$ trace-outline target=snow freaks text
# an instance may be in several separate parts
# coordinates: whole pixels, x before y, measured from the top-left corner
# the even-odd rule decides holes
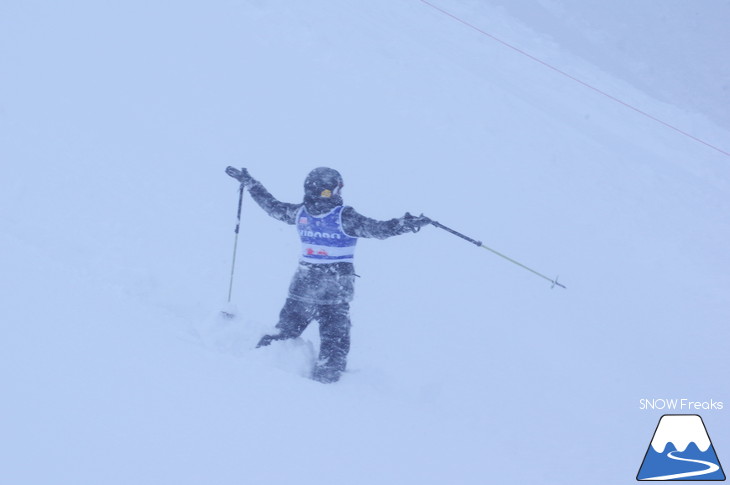
[[[709,401],[695,401],[683,398],[675,399],[665,399],[667,398],[652,399],[642,398],[639,402],[639,410],[659,410],[682,411],[717,410],[722,410],[724,406],[723,402],[710,399]]]

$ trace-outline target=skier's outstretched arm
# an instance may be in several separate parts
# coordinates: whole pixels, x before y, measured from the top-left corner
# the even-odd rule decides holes
[[[342,216],[343,229],[346,234],[353,237],[359,237],[383,239],[403,234],[409,232],[418,232],[422,227],[432,222],[427,216],[414,216],[407,212],[403,217],[391,219],[386,221],[381,221],[366,217],[360,214],[351,207],[348,206],[343,209]]]
[[[252,197],[265,212],[276,219],[292,225],[296,223],[296,215],[302,204],[296,204],[281,202],[268,192],[262,183],[252,177],[245,168],[239,169],[230,166],[225,170],[228,175],[240,181],[249,191]]]

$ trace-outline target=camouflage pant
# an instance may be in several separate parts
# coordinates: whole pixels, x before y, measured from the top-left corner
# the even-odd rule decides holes
[[[289,287],[289,297],[313,305],[333,305],[352,302],[354,295],[354,282],[356,277],[352,263],[312,264],[304,262],[299,264]]]
[[[278,334],[264,336],[259,343],[259,347],[268,345],[271,341],[298,338],[311,322],[316,319],[319,324],[320,346],[319,358],[315,374],[323,372],[329,374],[324,379],[330,382],[339,379],[339,374],[345,370],[347,357],[350,347],[350,332],[349,303],[331,304],[311,304],[292,298],[288,298],[280,313],[280,318],[276,328],[280,330]]]

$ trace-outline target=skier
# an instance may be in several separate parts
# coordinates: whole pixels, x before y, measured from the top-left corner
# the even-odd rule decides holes
[[[384,239],[409,232],[417,232],[432,221],[423,215],[415,216],[409,214],[386,221],[380,221],[365,217],[348,206],[344,206],[341,194],[343,179],[337,170],[325,167],[316,168],[309,173],[304,182],[304,201],[298,204],[281,202],[272,196],[262,184],[251,176],[246,168],[239,169],[228,166],[225,172],[243,184],[260,207],[277,220],[296,226],[302,243],[299,265],[290,284],[288,297],[281,311],[277,325],[278,333],[263,336],[256,347],[268,346],[272,341],[299,337],[313,319],[318,321],[321,344],[318,360],[313,369],[312,378],[323,383],[337,382],[346,367],[346,361],[350,346],[350,329],[349,304],[353,298],[355,273],[353,262],[356,242],[359,237]]]

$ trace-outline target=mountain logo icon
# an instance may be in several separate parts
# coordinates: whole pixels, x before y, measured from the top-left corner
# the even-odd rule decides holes
[[[667,481],[672,480],[681,481],[685,480],[700,481],[722,481],[726,479],[725,475],[702,419],[699,415],[672,415],[668,414],[661,417],[648,448],[637,476],[637,481]]]

